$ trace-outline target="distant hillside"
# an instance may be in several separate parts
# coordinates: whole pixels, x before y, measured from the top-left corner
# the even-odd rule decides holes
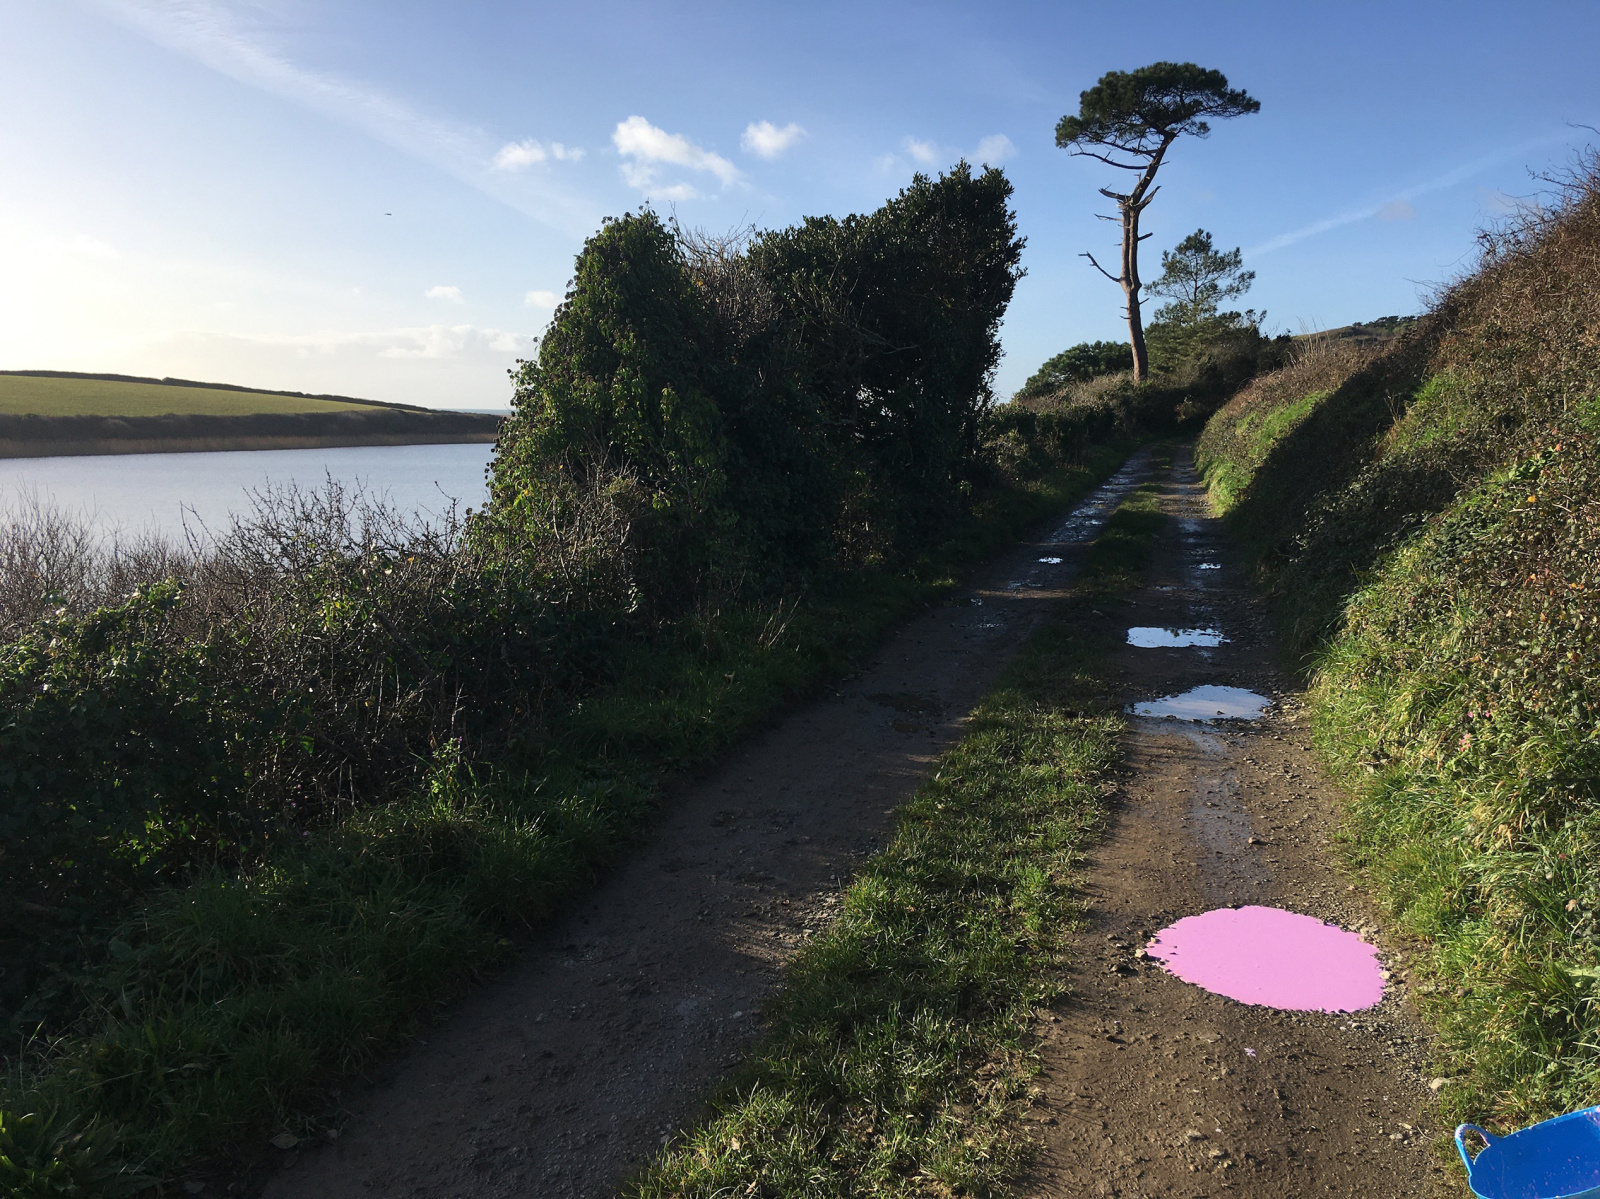
[[[52,371],[0,371],[0,457],[327,447],[345,445],[487,442],[497,437],[500,416],[437,410],[346,397],[260,389],[184,380]]]
[[[1420,318],[1416,316],[1385,316],[1366,322],[1358,322],[1329,330],[1312,332],[1297,335],[1292,339],[1297,343],[1320,341],[1342,345],[1371,346],[1381,345],[1414,326]]]

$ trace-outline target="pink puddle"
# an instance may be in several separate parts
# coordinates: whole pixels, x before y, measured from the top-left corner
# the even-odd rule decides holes
[[[1288,1010],[1346,1012],[1367,1008],[1381,1001],[1384,989],[1376,950],[1353,934],[1305,915],[1268,907],[1225,908],[1182,919],[1164,929],[1147,945],[1147,952],[1178,977],[1215,993],[1246,1003]]]

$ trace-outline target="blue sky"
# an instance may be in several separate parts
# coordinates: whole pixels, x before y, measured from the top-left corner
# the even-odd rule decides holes
[[[1053,124],[1103,72],[1171,58],[1218,68],[1262,102],[1262,110],[1176,148],[1146,220],[1148,262],[1198,226],[1243,251],[1258,280],[1246,303],[1269,311],[1269,326],[1294,331],[1421,309],[1430,288],[1471,266],[1475,230],[1540,190],[1528,172],[1562,167],[1600,124],[1600,5],[1451,3],[835,4],[417,2],[413,0],[2,0],[0,37],[0,366],[172,375],[447,406],[494,408],[508,402],[507,367],[532,351],[583,239],[603,218],[650,202],[689,225],[720,231],[875,208],[920,170],[937,171],[962,156],[1003,166],[1014,182],[1027,271],[1006,322],[998,392],[1008,395],[1045,357],[1078,340],[1122,337],[1119,293],[1077,254],[1111,248],[1115,228],[1095,219],[1111,170],[1053,148]]]

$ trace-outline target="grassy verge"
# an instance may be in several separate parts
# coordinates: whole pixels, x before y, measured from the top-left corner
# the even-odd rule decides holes
[[[1021,1118],[1034,1068],[1030,1032],[1038,1007],[1062,993],[1063,934],[1082,911],[1076,892],[1084,851],[1099,835],[1106,815],[1099,782],[1116,760],[1121,718],[1109,706],[1101,664],[1114,639],[1087,635],[1071,619],[1076,606],[1138,584],[1162,519],[1147,488],[1119,508],[1092,552],[1074,602],[1031,641],[975,713],[970,732],[899,812],[893,839],[849,887],[836,923],[799,953],[767,1011],[768,1032],[704,1117],[634,1185],[637,1199],[694,1196],[996,1195],[1006,1193],[1030,1151]]]
[[[1341,633],[1321,658],[1314,695],[1319,747],[1344,777],[1363,780],[1353,788],[1345,847],[1402,928],[1429,946],[1418,987],[1424,1012],[1439,1031],[1438,1070],[1453,1081],[1441,1098],[1451,1118],[1494,1121],[1507,1128],[1594,1103],[1600,1095],[1600,953],[1598,947],[1600,840],[1600,711],[1594,658],[1597,530],[1582,518],[1600,484],[1594,437],[1570,426],[1555,430],[1540,450],[1493,474],[1384,562],[1370,583],[1350,600]]]
[[[469,771],[446,745],[436,753],[426,786],[402,802],[366,811],[245,875],[212,873],[151,903],[112,939],[107,967],[80,981],[90,1011],[75,1029],[16,1058],[1,1091],[0,1164],[0,1192],[21,1195],[128,1192],[228,1146],[314,1136],[331,1086],[416,1030],[444,1002],[505,959],[518,936],[579,887],[636,835],[664,778],[718,753],[820,680],[847,668],[895,622],[949,592],[965,569],[1042,517],[1065,507],[1114,470],[1123,454],[1106,448],[1079,466],[994,499],[950,542],[905,575],[848,577],[826,593],[775,608],[744,605],[683,622],[668,639],[636,647],[611,685],[588,698],[523,759]]]
[[[1214,497],[1275,597],[1289,647],[1313,679],[1318,748],[1350,790],[1343,849],[1398,927],[1416,938],[1415,994],[1434,1028],[1442,1114],[1507,1130],[1600,1101],[1600,504],[1600,356],[1580,332],[1596,324],[1595,249],[1600,243],[1600,168],[1589,158],[1550,207],[1484,235],[1485,253],[1475,272],[1452,287],[1412,333],[1372,356],[1308,358],[1253,385],[1212,418],[1199,447]]]

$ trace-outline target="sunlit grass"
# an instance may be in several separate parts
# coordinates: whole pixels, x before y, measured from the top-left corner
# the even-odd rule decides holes
[[[82,416],[239,415],[262,413],[344,412],[371,411],[373,407],[356,402],[334,401],[224,389],[79,378],[44,377],[0,374],[0,415]]]

